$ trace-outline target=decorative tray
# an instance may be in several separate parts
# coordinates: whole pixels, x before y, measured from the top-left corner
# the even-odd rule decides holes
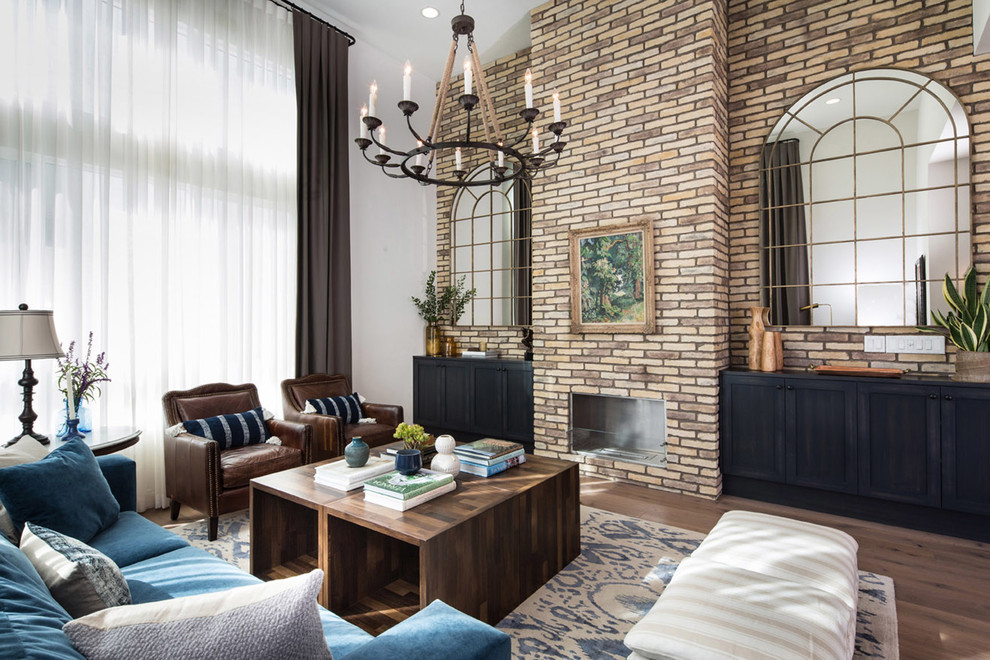
[[[893,368],[877,368],[867,367],[845,366],[820,365],[811,369],[817,374],[841,376],[861,376],[887,378],[900,378],[908,370]]]

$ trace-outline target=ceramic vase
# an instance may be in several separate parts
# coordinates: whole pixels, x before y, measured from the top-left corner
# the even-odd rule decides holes
[[[351,443],[345,447],[344,452],[345,461],[349,467],[362,467],[367,463],[370,452],[370,447],[363,441],[361,437],[353,437]]]
[[[459,459],[453,452],[456,445],[454,438],[449,435],[440,435],[435,442],[435,446],[437,454],[433,459],[430,465],[432,471],[447,473],[455,475],[459,474],[460,470],[460,463]]]
[[[748,365],[750,370],[756,371],[763,370],[763,361],[764,349],[763,342],[766,332],[765,328],[769,323],[769,307],[749,307],[752,318],[749,326]]]
[[[768,331],[764,333],[762,344],[762,358],[760,368],[761,371],[770,372],[782,370],[783,365],[782,342],[781,332],[774,332]]]
[[[438,327],[433,324],[428,324],[425,329],[425,337],[426,355],[429,357],[435,357],[440,355],[440,332]]]
[[[404,475],[412,475],[419,471],[422,467],[422,454],[420,450],[416,449],[399,449],[396,455],[395,462],[395,467],[397,471]]]

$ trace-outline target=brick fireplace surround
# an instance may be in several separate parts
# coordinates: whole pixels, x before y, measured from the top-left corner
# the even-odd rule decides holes
[[[546,108],[555,88],[564,100],[568,147],[560,166],[535,178],[533,189],[533,306],[536,452],[580,462],[585,472],[707,498],[717,497],[722,489],[718,463],[718,371],[732,364],[744,365],[748,307],[758,303],[758,157],[763,141],[780,115],[807,91],[838,75],[867,68],[894,67],[918,70],[952,89],[963,102],[973,127],[973,260],[984,277],[990,267],[990,56],[973,56],[971,0],[921,1],[832,0],[718,1],[611,0],[606,2],[552,0],[532,12],[531,48],[485,66],[496,107],[505,112],[522,107],[522,74],[528,66],[533,70],[535,99]],[[645,220],[653,221],[655,245],[656,333],[649,335],[573,334],[570,329],[568,230]],[[567,435],[570,392],[662,398],[667,402],[667,466],[660,468],[571,454]],[[952,372],[952,356],[902,356],[862,354],[862,336],[875,328],[809,328],[784,331],[785,367],[802,367],[814,362],[854,360],[865,366],[898,366],[929,372]],[[508,357],[523,357],[517,328],[472,327],[445,328],[467,346],[484,339]],[[438,193],[438,271],[441,285],[450,282],[450,189]],[[884,328],[885,334],[912,330]]]

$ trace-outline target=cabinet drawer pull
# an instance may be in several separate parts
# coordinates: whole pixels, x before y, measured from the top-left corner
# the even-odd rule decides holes
[[[947,394],[948,395],[944,395],[944,399],[947,401],[951,401],[953,398],[952,396]]]
[[[790,391],[794,389],[793,386],[789,385],[785,387],[787,388],[786,389]]]
[[[778,390],[782,390],[783,388],[783,386],[778,384],[777,386],[776,384],[776,389]]]
[[[933,399],[937,399],[937,395],[933,393],[931,394],[929,394],[929,398],[935,400]]]

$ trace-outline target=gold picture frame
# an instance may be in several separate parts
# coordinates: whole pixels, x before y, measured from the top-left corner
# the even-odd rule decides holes
[[[576,333],[652,333],[655,329],[655,317],[653,229],[651,220],[639,222],[569,231],[570,255],[571,322],[572,331]]]

